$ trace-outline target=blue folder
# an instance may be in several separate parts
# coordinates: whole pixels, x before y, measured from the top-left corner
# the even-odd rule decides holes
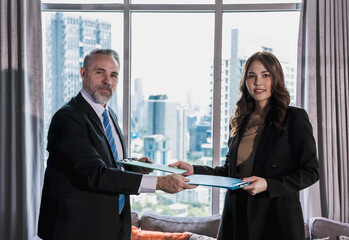
[[[193,174],[195,175],[186,176],[186,178],[190,180],[188,183],[194,185],[200,185],[214,187],[225,188],[231,190],[242,188],[249,185],[251,183],[249,182],[244,182],[237,178],[224,177],[220,176],[211,175],[207,175]]]

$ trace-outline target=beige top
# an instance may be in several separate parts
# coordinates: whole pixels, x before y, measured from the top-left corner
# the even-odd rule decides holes
[[[238,148],[237,157],[237,174],[239,178],[247,177],[251,176],[252,169],[254,161],[256,151],[261,135],[262,131],[264,127],[265,118],[258,115],[252,114],[249,121],[245,131]]]

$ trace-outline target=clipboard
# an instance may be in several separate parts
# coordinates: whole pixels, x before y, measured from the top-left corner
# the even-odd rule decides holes
[[[116,162],[120,164],[130,165],[134,166],[147,168],[155,170],[157,170],[165,172],[180,174],[182,174],[188,171],[188,170],[172,167],[160,164],[154,163],[149,163],[137,161],[136,158],[129,158],[125,159],[121,159]]]
[[[234,190],[240,188],[242,188],[252,183],[250,182],[244,182],[237,178],[224,177],[222,176],[209,175],[193,174],[194,175],[186,176],[186,178],[190,180],[188,184],[196,185],[200,185],[214,187],[225,188],[230,190]]]

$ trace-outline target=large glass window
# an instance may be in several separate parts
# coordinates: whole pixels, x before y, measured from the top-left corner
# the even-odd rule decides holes
[[[298,27],[299,23],[299,12],[264,12],[260,13],[256,12],[250,13],[225,13],[223,16],[223,33],[222,56],[222,85],[221,116],[221,144],[227,145],[229,134],[229,121],[239,97],[239,86],[242,69],[249,56],[258,51],[267,51],[271,52],[279,59],[284,71],[286,85],[291,97],[291,105],[296,105],[296,78]],[[225,191],[221,191],[221,203],[223,202]],[[224,159],[225,152],[223,156],[221,159]],[[223,204],[220,204],[221,208]]]
[[[273,3],[277,4],[282,3],[299,3],[302,1],[300,0],[223,0],[223,3],[226,4],[258,4]]]
[[[131,1],[134,5],[135,3],[140,4],[212,4],[216,1],[214,0],[131,0]]]
[[[45,142],[49,125],[53,114],[81,90],[82,86],[82,81],[80,75],[80,68],[83,63],[84,56],[92,50],[96,48],[113,48],[119,53],[122,67],[123,53],[123,21],[122,14],[118,13],[101,13],[63,12],[44,12],[42,17],[43,21],[43,55],[44,77],[44,112]],[[119,81],[116,92],[109,104],[117,114],[120,123],[122,126],[122,108],[123,82]],[[124,78],[121,70],[120,79]]]
[[[211,137],[212,105],[212,71],[214,47],[214,15],[209,13],[171,13],[132,13],[131,47],[132,51],[131,72],[131,154],[136,157],[145,156],[150,157],[154,162],[167,165],[178,160],[187,161],[191,163],[212,165],[212,141]],[[132,198],[133,208],[139,212],[151,210],[155,212],[170,215],[208,215],[210,211],[210,189],[200,187],[194,190],[174,194],[159,193],[143,195]],[[153,174],[165,174],[160,171]],[[168,204],[164,205],[165,200]]]
[[[98,0],[43,0],[43,43],[45,100],[44,104],[45,140],[52,115],[66,102],[80,91],[82,84],[79,72],[85,54],[95,48],[113,48],[119,53],[121,62],[120,78],[116,93],[110,104],[116,113],[128,144],[128,152],[131,157],[149,156],[155,163],[168,164],[178,160],[187,161],[193,164],[218,165],[223,164],[228,148],[229,121],[236,103],[239,93],[238,87],[242,68],[247,58],[254,52],[263,50],[273,52],[281,61],[285,74],[287,87],[291,95],[291,105],[296,103],[296,62],[299,16],[299,0],[224,0],[220,1],[208,0],[148,0]],[[165,215],[188,216],[202,216],[221,212],[224,191],[213,191],[210,187],[202,187],[172,195],[158,191],[153,194],[141,194],[131,198],[132,210],[141,213],[150,211]],[[85,3],[89,3],[87,12]],[[164,174],[159,171],[152,174]],[[213,93],[218,94],[214,100]],[[217,111],[219,105],[221,110]]]
[[[124,0],[44,0],[40,1],[43,3],[47,3],[64,4],[95,4],[112,3],[123,3]]]

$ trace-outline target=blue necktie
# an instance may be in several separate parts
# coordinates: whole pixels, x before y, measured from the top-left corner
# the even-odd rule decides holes
[[[118,155],[115,142],[113,135],[111,126],[110,124],[107,110],[105,110],[102,115],[103,117],[103,122],[105,129],[106,135],[112,151],[116,165],[118,169],[121,169],[120,165],[116,162],[118,159]],[[119,194],[119,213],[120,215],[124,206],[125,196],[124,194]]]

